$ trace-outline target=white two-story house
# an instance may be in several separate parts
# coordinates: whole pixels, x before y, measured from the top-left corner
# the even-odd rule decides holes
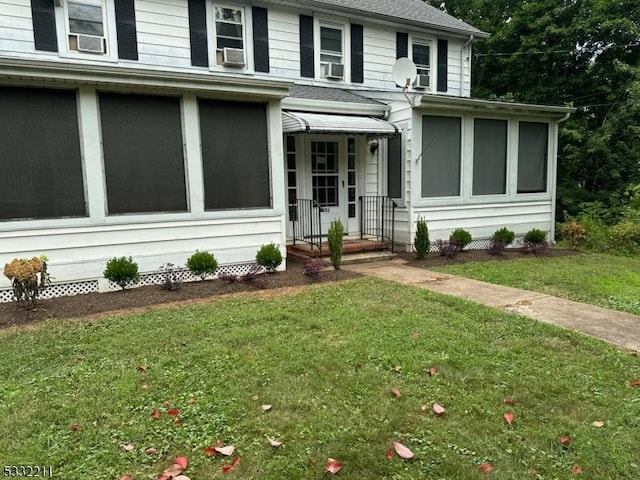
[[[432,239],[446,238],[456,226],[469,230],[475,238],[486,238],[503,225],[521,234],[535,227],[553,233],[555,180],[558,124],[572,111],[566,108],[483,101],[470,98],[472,46],[487,34],[418,0],[243,0],[0,0],[0,266],[15,258],[46,254],[54,280],[80,292],[96,290],[106,261],[115,256],[133,256],[143,273],[155,271],[166,261],[181,265],[196,249],[212,251],[222,265],[242,271],[263,244],[273,242],[283,248],[294,239],[312,241],[325,235],[329,221],[340,217],[349,235],[392,233],[396,242],[411,248],[417,217],[426,218]],[[407,89],[397,85],[392,70],[398,58],[411,58],[418,73]],[[0,288],[10,285],[2,278]]]

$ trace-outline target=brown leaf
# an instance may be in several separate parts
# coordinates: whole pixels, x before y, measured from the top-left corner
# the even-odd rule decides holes
[[[559,442],[564,445],[566,444],[570,444],[573,440],[572,438],[564,436],[560,436],[562,437],[559,437]]]
[[[400,443],[395,441],[394,440],[393,445],[395,451],[401,458],[406,459],[410,459],[414,457],[414,453],[408,448]]]
[[[484,463],[479,466],[478,469],[481,473],[487,473],[491,472],[494,468],[491,464],[487,462],[488,463]]]
[[[70,430],[73,431],[78,431],[80,427],[79,424],[73,424],[70,426]]]
[[[511,426],[514,420],[514,414],[510,412],[506,412],[508,413],[503,414],[503,417],[508,424]]]
[[[188,404],[192,405],[196,403],[198,401],[193,397],[191,397],[190,399],[189,397]]]
[[[388,459],[392,459],[394,456],[394,450],[392,449],[388,449],[386,453],[386,458]]]
[[[190,480],[190,478],[184,475],[180,475],[178,476],[173,478],[172,480]]]
[[[227,466],[222,466],[222,468],[221,468],[223,473],[227,473],[237,467],[237,466],[240,462],[240,457],[235,457],[231,465]]]
[[[149,386],[145,384],[141,386],[141,388],[143,391],[147,391],[149,390]]]
[[[144,453],[148,455],[152,455],[158,452],[157,451],[155,448],[151,447],[150,447],[146,449],[145,449]]]
[[[581,468],[579,465],[575,464],[574,464],[571,470],[571,474],[572,476],[576,476],[581,473]]]
[[[594,421],[592,424],[593,426],[597,428],[601,428],[604,427],[605,423],[604,421]]]
[[[402,368],[400,365],[397,365],[392,369],[396,372],[401,372]]]
[[[181,456],[175,458],[175,463],[180,466],[183,470],[187,468],[188,464],[188,458],[183,456]]]
[[[156,407],[151,415],[151,417],[154,419],[159,419],[160,417],[160,410],[157,408]]]
[[[334,474],[338,473],[342,468],[342,464],[338,461],[334,459],[330,458],[329,458],[327,463],[324,468],[324,471],[329,473]]]
[[[178,427],[182,426],[182,419],[178,418],[176,418],[176,420],[174,422],[174,426]]]
[[[140,364],[138,367],[137,367],[140,372],[147,373],[148,369],[149,368],[145,365]]]
[[[254,395],[250,398],[254,401],[257,401],[259,399],[259,395],[257,393],[256,395]]]
[[[428,405],[425,404],[421,406],[421,410],[424,411],[426,411],[428,409]]]
[[[633,381],[632,381],[628,384],[632,387],[640,387],[640,380],[635,380]]]
[[[503,404],[507,405],[511,405],[512,406],[516,405],[516,401],[513,399],[509,397],[505,397],[503,400]]]
[[[168,416],[173,417],[175,417],[179,415],[180,414],[180,410],[176,409],[171,409],[166,412]]]
[[[174,464],[164,471],[162,475],[170,479],[181,474],[184,470],[179,464],[175,463]]]
[[[161,405],[165,408],[169,408],[171,404],[169,403],[171,402],[166,401]]]
[[[121,447],[123,451],[128,452],[132,451],[135,449],[134,445],[130,444],[121,444],[120,447]]]
[[[209,446],[211,447],[207,447],[204,451],[204,454],[208,456],[215,456],[217,452],[214,446]]]
[[[420,334],[419,332],[413,332],[412,335],[411,335],[413,339],[415,339],[419,338]]]
[[[262,405],[261,407],[264,412],[266,412],[272,409],[272,405],[268,404],[264,404],[266,405]]]
[[[282,441],[278,441],[269,437],[266,438],[271,446],[276,448],[280,447],[283,443]]]
[[[236,448],[232,445],[228,446],[222,447],[214,447],[214,450],[218,453],[225,456],[231,456]]]
[[[437,375],[438,371],[437,367],[430,367],[428,370],[429,376],[433,377]]]
[[[401,392],[395,387],[390,389],[391,394],[395,396],[396,398],[400,396],[401,396]]]
[[[436,415],[440,415],[444,413],[445,413],[445,409],[440,404],[436,403],[434,403],[433,406],[433,410]]]
[[[120,477],[120,479],[118,480],[132,480],[132,478],[131,474],[125,474],[124,476]]]

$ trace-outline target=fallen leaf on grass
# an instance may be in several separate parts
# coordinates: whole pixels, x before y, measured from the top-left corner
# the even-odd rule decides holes
[[[192,405],[196,403],[198,401],[193,397],[191,397],[190,399],[189,397],[188,404]]]
[[[324,471],[329,473],[334,474],[338,473],[342,468],[342,464],[338,461],[334,459],[330,458],[329,457],[328,462],[325,466]]]
[[[151,415],[151,417],[154,419],[159,419],[160,417],[160,410],[157,408],[156,407]]]
[[[573,440],[572,438],[564,436],[560,436],[562,437],[559,437],[559,442],[564,445],[570,444]]]
[[[429,376],[433,377],[437,375],[438,371],[439,370],[435,367],[430,367],[428,370]]]
[[[138,365],[138,367],[137,367],[140,372],[147,373],[148,369],[149,368],[145,365]]]
[[[175,463],[172,465],[167,469],[163,472],[162,477],[166,477],[167,479],[171,479],[179,475],[183,472],[184,468],[183,468],[179,465]]]
[[[80,427],[79,428],[79,424],[73,424],[70,426],[70,430],[73,431],[78,431]]]
[[[214,456],[216,455],[216,451],[214,446],[211,446],[204,449],[204,454],[208,456]]]
[[[441,404],[435,403],[433,405],[433,410],[436,415],[440,415],[444,413],[445,413],[445,408],[440,405]]]
[[[271,446],[276,448],[280,447],[283,443],[282,441],[278,441],[269,437],[266,438]]]
[[[173,478],[172,480],[190,480],[190,478],[186,476],[182,475],[180,475],[178,476]]]
[[[503,400],[503,404],[508,405],[516,405],[516,401],[513,399],[509,397],[505,397]]]
[[[494,468],[489,462],[481,464],[478,468],[479,472],[483,473],[487,473],[491,472]]]
[[[240,462],[240,457],[235,457],[231,465],[226,466],[222,466],[221,469],[223,473],[227,473],[237,467],[237,466]]]
[[[182,421],[180,418],[177,418],[174,422],[174,426],[179,427],[181,426],[183,422]]]
[[[425,404],[421,406],[421,410],[424,411],[426,411],[428,409],[428,405]]]
[[[188,458],[183,456],[179,457],[176,457],[175,460],[175,464],[179,465],[183,470],[187,468],[188,462]]]
[[[397,397],[401,396],[401,392],[396,388],[391,388],[390,391],[395,397]]]
[[[121,444],[120,447],[121,447],[123,451],[128,452],[132,451],[135,449],[134,445],[130,444]]]
[[[506,412],[508,413],[503,414],[503,417],[508,424],[511,425],[512,425],[514,418],[514,414],[510,412]]]
[[[236,448],[232,445],[228,446],[222,447],[214,447],[214,450],[218,453],[225,456],[231,456]]]
[[[597,428],[602,428],[605,424],[605,422],[603,421],[594,421],[591,425]]]
[[[180,414],[180,410],[176,409],[171,409],[166,412],[168,416],[173,417],[175,417],[179,415]]]
[[[394,456],[394,450],[392,449],[388,449],[386,453],[386,458],[388,459],[392,459]]]
[[[154,448],[152,447],[148,447],[150,448],[145,449],[144,453],[148,455],[151,455],[157,453],[157,450]]]
[[[640,380],[634,380],[636,381],[632,381],[628,384],[632,387],[639,387],[640,385]]]
[[[165,408],[169,408],[171,404],[169,403],[171,402],[165,401],[162,406]]]
[[[143,391],[147,391],[149,390],[149,386],[145,384],[141,386],[141,388]]]
[[[412,338],[415,339],[419,338],[420,334],[419,332],[413,332],[412,334]]]
[[[266,412],[272,409],[272,405],[266,404],[264,405],[261,406],[261,407],[264,412]]]
[[[254,395],[250,398],[254,401],[257,401],[259,399],[259,395],[255,394],[257,395]]]
[[[396,372],[401,372],[402,368],[400,365],[397,365],[392,369]]]
[[[581,468],[579,465],[575,464],[572,468],[571,471],[571,475],[574,476],[575,476],[581,473]]]
[[[408,448],[402,444],[394,441],[393,446],[395,451],[401,458],[406,459],[410,459],[414,457],[414,453]]]
[[[123,476],[118,480],[132,480],[132,476],[129,474],[127,474]]]

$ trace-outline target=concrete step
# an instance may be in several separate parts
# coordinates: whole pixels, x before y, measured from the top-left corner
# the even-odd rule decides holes
[[[343,254],[342,261],[342,265],[348,265],[373,262],[391,260],[397,256],[389,251],[370,251],[368,252],[357,253],[347,254]]]

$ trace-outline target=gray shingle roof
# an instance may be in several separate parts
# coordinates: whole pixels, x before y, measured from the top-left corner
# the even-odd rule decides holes
[[[420,0],[302,0],[300,4],[315,5],[322,7],[330,7],[334,10],[348,12],[377,17],[384,17],[405,23],[427,27],[484,38],[488,36],[488,34]]]
[[[381,105],[381,103],[364,97],[346,90],[336,88],[322,87],[303,85],[293,85],[290,90],[290,96],[294,98],[299,98],[347,103],[353,103]]]

